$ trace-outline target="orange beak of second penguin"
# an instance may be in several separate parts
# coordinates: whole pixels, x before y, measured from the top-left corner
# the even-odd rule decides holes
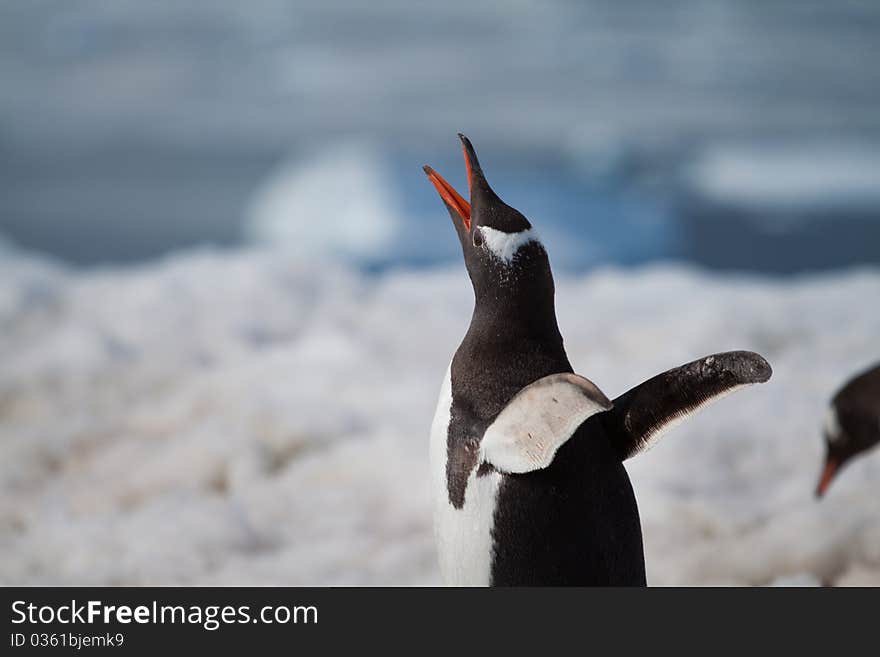
[[[840,463],[833,459],[828,459],[826,462],[820,477],[816,490],[816,497],[823,497],[839,469]]]
[[[470,203],[463,198],[442,176],[429,166],[425,166],[424,170],[429,179],[436,189],[447,206],[456,212],[460,218],[466,230],[470,231],[471,225],[471,210]],[[464,157],[466,166],[469,191],[472,184],[471,164],[469,160],[467,152],[463,144]]]

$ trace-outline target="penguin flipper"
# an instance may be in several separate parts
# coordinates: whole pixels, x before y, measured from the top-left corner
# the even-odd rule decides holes
[[[733,351],[711,355],[667,371],[644,382],[614,400],[613,409],[601,418],[617,449],[621,460],[625,460],[653,445],[666,431],[711,403],[742,387],[768,381],[773,371],[765,359],[756,353],[745,351]]]
[[[589,416],[611,409],[612,404],[596,385],[587,379],[572,373],[560,373],[544,377],[520,390],[502,410],[485,432],[480,445],[481,460],[490,464],[498,471],[509,473],[524,473],[544,468],[550,465],[558,449]]]

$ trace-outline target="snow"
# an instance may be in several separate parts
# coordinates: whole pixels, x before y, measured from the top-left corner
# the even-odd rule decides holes
[[[470,319],[471,292],[462,267],[366,275],[337,265],[304,262],[280,250],[195,251],[138,267],[75,270],[10,251],[0,257],[0,582],[7,584],[106,584],[411,585],[439,583],[429,501],[428,430],[444,370]],[[880,332],[880,269],[863,269],[792,279],[709,275],[696,269],[667,265],[626,271],[612,269],[557,277],[559,317],[572,363],[611,397],[662,370],[715,351],[740,348],[762,352],[775,368],[772,380],[723,400],[667,435],[653,450],[627,463],[641,508],[650,584],[876,584],[880,579],[880,453],[867,456],[848,468],[820,503],[812,495],[822,456],[820,430],[829,397],[847,376],[877,358],[876,337]]]

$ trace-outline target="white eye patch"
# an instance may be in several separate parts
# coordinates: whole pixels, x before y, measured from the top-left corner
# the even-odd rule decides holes
[[[486,226],[481,226],[475,229],[481,232],[485,245],[491,253],[506,264],[510,264],[521,247],[530,242],[540,242],[536,232],[531,228],[526,230],[514,233],[508,233]]]
[[[842,437],[842,433],[836,409],[832,406],[828,411],[825,420],[825,432],[829,442],[836,443],[841,441]]]

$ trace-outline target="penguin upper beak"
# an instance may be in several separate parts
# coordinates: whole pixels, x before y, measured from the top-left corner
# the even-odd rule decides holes
[[[841,462],[829,456],[826,461],[816,489],[816,497],[820,498],[824,495],[840,468]]]
[[[443,177],[430,167],[426,165],[423,169],[432,183],[451,212],[455,212],[461,220],[466,230],[471,231],[471,204],[462,197]],[[481,169],[472,145],[466,136],[460,133],[459,137],[462,142],[469,192],[472,196],[475,175],[483,181]]]

